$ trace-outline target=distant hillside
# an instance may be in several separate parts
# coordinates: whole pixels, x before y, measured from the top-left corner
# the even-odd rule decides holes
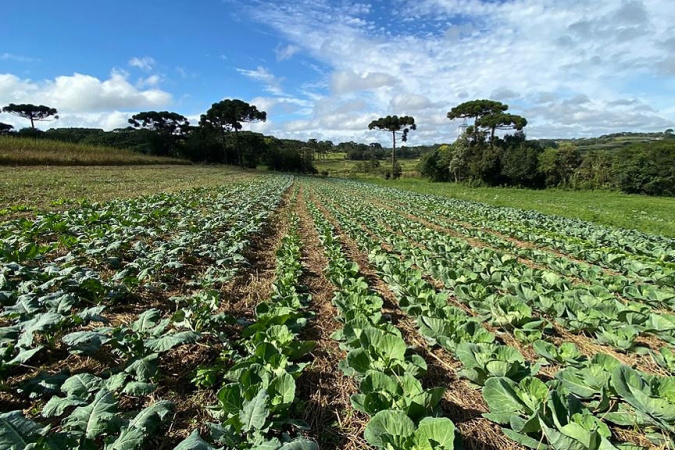
[[[544,146],[549,146],[553,143],[557,144],[570,143],[578,148],[582,151],[599,150],[614,150],[635,144],[666,141],[672,141],[675,145],[675,134],[670,129],[665,132],[645,133],[627,132],[615,133],[592,138],[558,139],[544,139],[536,140]]]

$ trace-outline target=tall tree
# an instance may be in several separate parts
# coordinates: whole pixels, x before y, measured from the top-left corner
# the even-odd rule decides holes
[[[217,103],[214,103],[207,113],[201,115],[199,124],[201,128],[210,129],[215,131],[220,135],[223,157],[221,162],[228,165],[229,161],[226,143],[226,138],[225,134],[230,131],[230,125],[218,112],[216,108]]]
[[[12,125],[0,122],[0,135],[5,135],[11,133],[14,127]]]
[[[236,139],[236,147],[238,164],[243,167],[243,161],[239,136],[239,132],[242,128],[242,123],[263,122],[268,118],[266,112],[258,110],[256,106],[247,103],[241,100],[235,99],[226,99],[214,104],[201,118],[200,124],[209,125],[220,130],[223,140],[223,145],[225,145],[225,133],[234,130]]]
[[[465,102],[452,108],[447,114],[447,118],[451,120],[461,118],[474,120],[473,129],[474,139],[478,139],[479,121],[484,116],[497,114],[505,112],[508,108],[508,105],[502,104],[501,102],[484,99],[479,99]]]
[[[479,117],[476,121],[476,126],[486,128],[490,130],[490,142],[494,146],[495,132],[497,129],[502,130],[507,130],[514,129],[520,132],[527,124],[527,120],[521,116],[503,112],[489,114]]]
[[[446,166],[444,163],[447,161],[447,168],[449,172],[452,176],[454,181],[457,182],[464,180],[469,176],[470,152],[470,144],[468,136],[463,135],[445,151],[442,145],[439,149],[439,155],[444,156],[439,163],[442,167]]]
[[[143,128],[163,133],[174,135],[181,135],[188,131],[190,125],[187,118],[177,113],[165,111],[149,111],[139,113],[131,117],[128,122],[136,128]]]
[[[408,133],[412,130],[416,130],[416,126],[414,118],[410,116],[403,116],[399,117],[395,115],[380,118],[371,122],[367,127],[371,130],[376,129],[392,133],[393,146],[392,149],[392,176],[395,177],[396,172],[396,134],[401,133],[401,142],[407,142]]]
[[[545,183],[547,187],[561,186],[566,187],[573,181],[575,172],[583,160],[579,148],[569,142],[565,142],[557,148],[547,148],[538,155],[538,169],[545,178]]]
[[[187,118],[177,113],[166,111],[148,111],[139,113],[131,117],[128,121],[133,127],[147,130],[156,133],[156,139],[149,139],[152,141],[157,141],[153,152],[160,155],[175,154],[178,141],[188,132],[190,125]]]
[[[57,109],[42,105],[24,104],[10,104],[2,108],[2,112],[10,114],[30,120],[31,124],[31,128],[35,128],[34,121],[47,121],[59,119]]]

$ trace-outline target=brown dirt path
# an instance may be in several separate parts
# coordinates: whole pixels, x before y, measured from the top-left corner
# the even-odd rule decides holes
[[[317,441],[321,449],[361,449],[368,446],[362,437],[368,418],[351,407],[350,396],[358,391],[357,383],[351,378],[345,376],[338,368],[338,362],[346,358],[346,353],[339,348],[338,342],[331,338],[331,334],[342,327],[336,319],[338,313],[331,302],[335,291],[335,286],[327,280],[323,272],[328,264],[312,220],[308,210],[302,188],[298,195],[298,201],[295,210],[299,218],[299,231],[303,239],[302,260],[304,268],[301,284],[306,286],[312,297],[310,309],[315,315],[309,322],[301,337],[316,342],[312,363],[298,380],[298,396],[306,401],[303,419],[310,425],[309,435]]]

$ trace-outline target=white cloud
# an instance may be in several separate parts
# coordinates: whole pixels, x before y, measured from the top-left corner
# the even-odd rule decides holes
[[[58,109],[60,117],[57,126],[88,126],[92,124],[108,129],[117,127],[125,122],[128,113],[165,107],[172,102],[172,95],[156,86],[160,80],[152,77],[139,80],[136,86],[130,82],[126,73],[114,70],[108,79],[101,80],[93,76],[75,73],[71,76],[59,76],[52,80],[35,81],[21,78],[12,74],[0,74],[0,105],[11,103],[23,103],[44,104]],[[9,115],[3,115],[3,121],[8,122]],[[25,123],[17,123],[18,126],[25,126]]]
[[[610,102],[600,101],[593,101],[583,96],[575,96],[568,99],[564,99],[544,105],[535,105],[525,109],[525,115],[537,122],[549,123],[553,127],[571,127],[586,135],[598,135],[605,134],[620,130],[628,131],[638,129],[663,130],[673,125],[673,121],[666,119],[655,113],[652,107],[638,100],[619,100]]]
[[[187,71],[183,67],[177,66],[176,68],[175,66],[175,71],[178,75],[181,78],[186,79],[190,77],[190,76]]]
[[[32,62],[39,61],[39,59],[29,57],[6,52],[2,53],[0,53],[0,60],[11,60],[19,62]]]
[[[433,107],[437,108],[440,106],[432,103],[430,99],[423,95],[407,93],[408,94],[400,94],[393,97],[390,104],[390,110],[398,112],[399,115],[409,115],[413,113]]]
[[[383,87],[390,86],[394,86],[397,82],[396,78],[385,73],[367,73],[363,75],[359,75],[352,71],[340,71],[334,73],[332,79],[332,90],[337,94],[342,94],[356,91],[377,89]]]
[[[289,96],[279,96],[275,97],[257,97],[252,99],[250,103],[254,104],[259,110],[266,111],[269,117],[270,116],[305,115],[311,114],[312,102],[307,100]]]
[[[136,84],[138,88],[153,87],[157,87],[163,78],[159,75],[155,74],[149,76],[145,78],[140,78],[137,82]]]
[[[675,55],[669,54],[666,58],[659,62],[657,66],[660,71],[667,76],[671,76],[675,75]]]
[[[328,75],[319,75],[317,86],[326,81],[331,90],[317,100],[307,96],[313,103],[311,118],[274,128],[280,132],[363,136],[355,122],[360,119],[363,130],[373,115],[415,113],[420,128],[410,143],[454,140],[456,126],[445,118],[446,112],[454,105],[473,98],[493,98],[508,103],[513,113],[526,115],[530,123],[526,131],[532,137],[585,136],[617,131],[658,130],[666,123],[675,123],[671,94],[659,86],[668,86],[675,69],[675,59],[670,55],[675,48],[672,24],[675,20],[675,10],[668,0],[572,0],[561,2],[554,0],[399,0],[389,16],[355,0],[334,3],[327,0],[257,0],[247,11],[251,17],[272,27],[287,41],[329,68]],[[357,96],[365,103],[348,118],[337,110],[323,107],[325,103],[344,104]],[[625,108],[613,102],[634,98],[640,104]]]
[[[276,77],[267,69],[261,66],[260,65],[257,69],[253,70],[239,69],[241,68],[236,69],[238,73],[254,80],[262,82],[265,86],[265,90],[275,95],[285,95],[281,87],[281,83],[283,80]]]
[[[155,60],[150,57],[144,57],[140,58],[134,57],[128,61],[129,66],[138,68],[144,71],[152,71],[155,65]]]
[[[118,128],[125,128],[129,126],[128,119],[135,113],[115,111],[110,112],[96,113],[69,114],[60,116],[60,119],[52,125],[60,127],[83,127],[100,128],[106,130],[112,130]]]
[[[293,45],[287,45],[283,46],[279,45],[275,50],[277,61],[283,61],[291,58],[300,51],[300,47]]]
[[[521,95],[511,90],[506,87],[502,86],[492,92],[489,98],[496,100],[504,102],[513,99],[517,99]]]
[[[172,98],[170,94],[156,87],[146,89],[138,88],[129,82],[128,77],[124,72],[113,71],[107,80],[101,80],[93,76],[76,73],[71,76],[59,76],[54,79],[37,82],[27,79],[23,79],[11,74],[0,74],[0,103],[16,103],[21,102],[45,104],[55,107],[61,111],[78,113],[85,112],[108,111],[117,109],[136,110],[140,108],[149,108],[165,106],[171,102]]]
[[[91,113],[73,113],[59,114],[59,119],[55,120],[35,123],[36,127],[45,130],[51,128],[67,128],[74,127],[97,128],[107,130],[112,130],[118,128],[124,128],[129,126],[128,120],[134,113],[130,112],[110,111],[111,112]],[[16,130],[31,126],[27,120],[14,116],[6,114],[0,114],[0,122],[8,123],[14,126]]]

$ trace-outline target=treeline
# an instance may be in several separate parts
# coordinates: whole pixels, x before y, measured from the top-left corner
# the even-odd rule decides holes
[[[591,138],[577,138],[558,141],[561,142],[569,142],[582,149],[605,148],[607,149],[625,147],[635,143],[646,143],[658,141],[675,139],[675,135],[672,129],[668,129],[663,132],[644,133],[628,132],[614,133]]]
[[[585,150],[569,142],[559,144],[549,141],[528,141],[521,131],[489,142],[481,133],[477,136],[466,133],[452,145],[445,145],[423,156],[418,169],[422,175],[434,181],[451,181],[494,186],[515,186],[531,188],[544,188],[557,187],[573,189],[614,189],[629,193],[663,196],[675,196],[675,139],[636,143],[612,150]]]
[[[422,175],[434,181],[449,181],[496,186],[516,186],[532,188],[559,187],[577,189],[617,189],[627,193],[671,196],[675,195],[675,141],[672,128],[649,136],[650,140],[617,147],[610,150],[576,146],[569,142],[558,143],[554,141],[527,141],[523,129],[528,124],[525,118],[507,113],[508,106],[491,100],[473,100],[454,107],[446,116],[450,119],[473,119],[473,125],[467,125],[464,133],[454,144],[442,146],[424,156],[418,168]],[[605,144],[613,140],[637,137],[630,133],[619,133],[598,138],[592,144]],[[498,135],[497,130],[514,130],[513,134]]]
[[[420,158],[419,171],[423,176],[435,181],[449,181],[496,186],[518,186],[532,188],[617,189],[627,193],[675,196],[675,134],[671,128],[661,133],[617,133],[592,139],[559,141],[547,140],[527,140],[523,130],[528,125],[525,118],[508,112],[508,105],[493,100],[474,100],[457,105],[447,113],[448,120],[465,119],[465,132],[451,145],[397,146],[397,140],[406,145],[409,133],[417,129],[414,118],[409,116],[385,116],[371,122],[367,128],[388,133],[392,139],[392,148],[385,148],[379,143],[364,144],[353,142],[334,143],[330,141],[281,139],[243,130],[243,124],[264,121],[268,114],[239,99],[225,99],[212,105],[195,126],[182,115],[166,111],[150,111],[137,114],[130,118],[128,127],[107,132],[99,129],[79,128],[63,128],[40,131],[35,128],[34,122],[58,119],[57,110],[43,105],[8,105],[1,111],[30,120],[31,127],[14,132],[12,126],[0,123],[0,133],[133,150],[148,155],[181,157],[197,162],[235,164],[252,169],[263,163],[272,170],[317,173],[313,161],[326,157],[330,153],[344,153],[346,159],[360,161],[356,170],[381,173],[387,178],[398,178],[403,172],[396,158]],[[389,159],[391,165],[385,169],[379,161]]]
[[[219,133],[216,128],[186,125],[167,132],[143,127],[130,126],[109,131],[92,128],[54,128],[44,131],[34,128],[25,128],[14,132],[9,125],[4,129],[0,128],[0,134],[51,140],[95,146],[103,146],[130,150],[148,155],[180,157],[196,162],[238,164],[237,145],[237,136],[233,133]],[[314,173],[313,161],[324,159],[330,154],[344,154],[344,159],[358,161],[383,160],[391,157],[392,149],[383,147],[380,143],[362,144],[351,141],[335,144],[329,140],[324,141],[313,139],[307,141],[278,138],[248,131],[237,131],[242,159],[242,166],[251,168],[264,164],[275,170],[300,171]],[[397,149],[397,155],[401,158],[418,158],[423,154],[438,148],[440,144],[428,146],[402,147]],[[147,112],[143,114],[175,114],[166,112]]]
[[[332,147],[331,151],[337,153],[345,153],[345,159],[357,161],[379,160],[383,160],[391,157],[392,148],[383,147],[380,143],[363,144],[354,142],[343,142]],[[440,144],[432,145],[408,146],[403,146],[396,149],[397,157],[404,159],[408,159],[419,158],[424,154],[439,148]]]
[[[111,131],[87,128],[54,128],[44,132],[35,128],[34,122],[58,119],[57,110],[41,105],[10,105],[1,109],[5,112],[30,120],[31,127],[14,132],[10,125],[0,124],[0,134],[45,139],[96,146],[103,146],[130,150],[149,155],[185,158],[195,162],[232,164],[253,169],[263,163],[273,170],[317,173],[313,161],[320,148],[302,141],[276,138],[257,133],[242,130],[244,123],[266,121],[266,113],[247,103],[236,99],[227,99],[216,103],[201,117],[198,125],[193,125],[182,115],[167,111],[149,111],[136,114],[129,119],[129,126]]]
[[[191,124],[186,117],[170,111],[150,111],[138,113],[130,118],[128,127],[107,131],[89,128],[53,128],[43,132],[35,127],[35,121],[58,120],[57,110],[43,105],[10,105],[2,109],[3,112],[30,120],[30,127],[15,131],[11,125],[0,123],[0,134],[98,146],[126,149],[148,155],[185,158],[195,162],[235,164],[250,168],[263,164],[274,170],[316,173],[314,161],[325,157],[330,153],[344,153],[346,159],[355,160],[383,159],[390,156],[392,150],[383,148],[380,143],[366,144],[351,142],[335,144],[331,141],[282,139],[242,130],[242,124],[267,120],[266,113],[243,101],[226,99],[213,105],[201,118],[197,125]],[[419,157],[422,152],[430,149],[425,147],[405,148],[397,150],[402,158]]]
[[[237,164],[236,137],[232,135],[219,136],[211,130],[191,125],[179,139],[168,139],[161,134],[148,130],[129,127],[107,131],[89,128],[55,128],[43,131],[24,128],[12,134],[16,136],[83,144],[90,146],[102,146],[130,150],[147,155],[180,157],[196,162],[217,164],[222,163]],[[317,173],[313,162],[317,157],[317,151],[309,146],[307,142],[298,140],[280,139],[248,131],[239,131],[239,137],[243,167],[254,168],[263,163],[273,170],[309,173]]]

